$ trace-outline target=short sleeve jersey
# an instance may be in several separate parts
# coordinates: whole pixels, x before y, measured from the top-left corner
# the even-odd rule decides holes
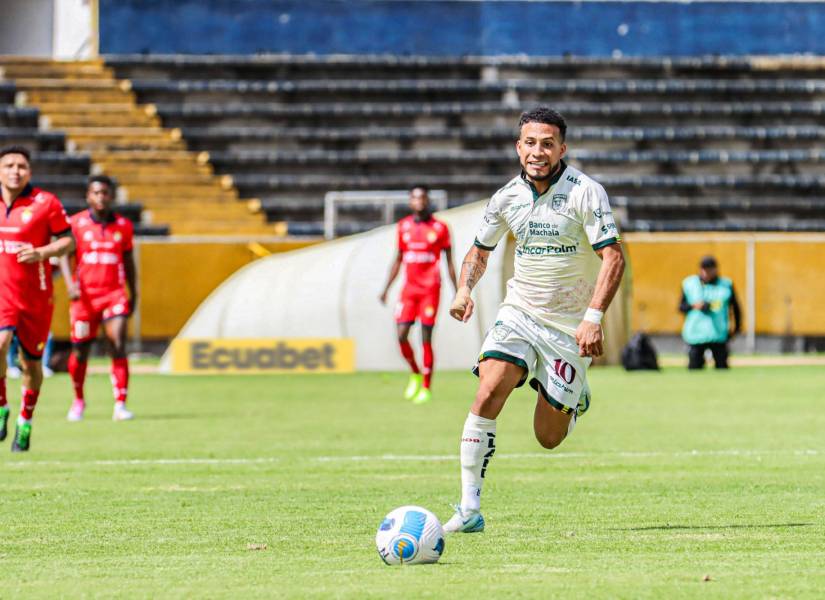
[[[83,294],[92,298],[108,294],[124,288],[126,281],[124,262],[124,254],[133,250],[133,225],[128,219],[115,213],[106,221],[98,221],[88,209],[73,216],[71,220],[73,234],[76,241],[76,267],[75,278]]]
[[[516,239],[514,276],[508,283],[504,304],[518,308],[543,325],[555,328],[570,335],[574,335],[594,292],[601,261],[594,251],[621,241],[604,188],[580,171],[562,162],[560,170],[545,193],[539,195],[531,183],[521,175],[514,178],[494,195],[488,203],[475,242],[477,246],[491,251],[508,231],[512,231]]]
[[[17,262],[17,254],[26,248],[39,247],[49,244],[53,236],[58,236],[68,232],[70,227],[66,214],[56,195],[28,185],[9,207],[0,200],[0,301],[17,305],[23,307],[38,306],[52,301],[52,287],[51,266],[48,261],[26,264]]]
[[[446,224],[432,217],[424,221],[416,221],[415,216],[411,215],[399,221],[397,228],[398,247],[405,267],[405,289],[409,291],[428,291],[440,286],[440,260],[441,252],[451,247],[450,233]]]

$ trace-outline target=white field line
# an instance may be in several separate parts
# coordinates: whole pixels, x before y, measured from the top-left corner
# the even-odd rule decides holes
[[[496,454],[496,460],[548,459],[554,460],[577,459],[603,459],[626,458],[630,459],[711,457],[718,456],[746,457],[783,456],[820,456],[825,453],[820,450],[808,449],[786,450],[763,450],[730,449],[726,450],[694,450],[674,452],[661,452],[657,451],[639,452],[630,451],[610,452],[517,453],[505,454]],[[20,460],[0,463],[1,466],[25,468],[41,466],[76,467],[169,466],[206,465],[252,465],[293,462],[293,460],[282,457],[261,457],[257,458],[200,458],[144,459],[81,460],[34,460],[30,461]],[[458,461],[458,454],[432,455],[405,455],[383,454],[381,455],[353,455],[309,457],[308,461],[320,463],[351,462],[395,462],[399,461],[414,462],[435,462]]]

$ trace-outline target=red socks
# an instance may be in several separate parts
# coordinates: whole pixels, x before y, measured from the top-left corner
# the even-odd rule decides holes
[[[116,402],[126,402],[128,393],[128,385],[129,375],[128,358],[112,358],[110,379],[113,387],[113,395]],[[68,368],[73,383],[76,400],[84,400],[84,386],[88,362],[80,362],[72,352],[69,358]]]
[[[417,374],[420,372],[417,364],[415,358],[413,350],[409,342],[407,341],[399,341],[399,345],[403,356],[408,363],[413,373]]]
[[[417,374],[423,372],[423,387],[429,390],[432,375],[433,365],[434,362],[432,344],[427,342],[423,343],[423,371],[420,371],[415,359],[414,353],[411,344],[407,341],[399,342],[399,344],[402,354],[410,366],[412,372]]]
[[[36,391],[23,388],[22,393],[22,405],[20,413],[20,417],[26,420],[31,420],[39,395],[39,391]]]
[[[126,402],[128,390],[129,369],[128,364],[128,358],[116,358],[112,359],[111,374],[111,380],[113,387],[114,398],[116,402]]]
[[[431,380],[434,361],[433,356],[432,344],[424,341],[423,346],[423,387],[429,390]]]
[[[74,353],[71,352],[68,363],[68,370],[73,384],[75,395],[75,399],[80,401],[84,400],[84,386],[87,367],[88,363],[79,361]]]
[[[0,407],[7,406],[6,389],[6,382],[5,377],[0,378]]]

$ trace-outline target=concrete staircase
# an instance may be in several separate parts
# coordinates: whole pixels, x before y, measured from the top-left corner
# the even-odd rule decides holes
[[[94,172],[104,173],[117,180],[126,199],[143,204],[145,221],[152,224],[167,224],[173,235],[226,235],[259,236],[286,235],[285,223],[267,223],[263,214],[258,212],[261,203],[253,199],[241,201],[230,177],[217,176],[205,156],[188,150],[179,130],[163,128],[153,105],[138,105],[129,80],[115,80],[112,70],[99,61],[60,62],[51,60],[8,56],[0,58],[0,78],[14,80],[17,88],[17,104],[39,108],[42,128],[65,131],[68,149],[88,153],[91,157]]]

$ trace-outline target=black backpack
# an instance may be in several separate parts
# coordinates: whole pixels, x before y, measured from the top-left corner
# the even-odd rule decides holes
[[[656,351],[649,336],[641,332],[635,334],[623,349],[621,356],[622,363],[625,369],[629,371],[634,370],[659,370]]]

